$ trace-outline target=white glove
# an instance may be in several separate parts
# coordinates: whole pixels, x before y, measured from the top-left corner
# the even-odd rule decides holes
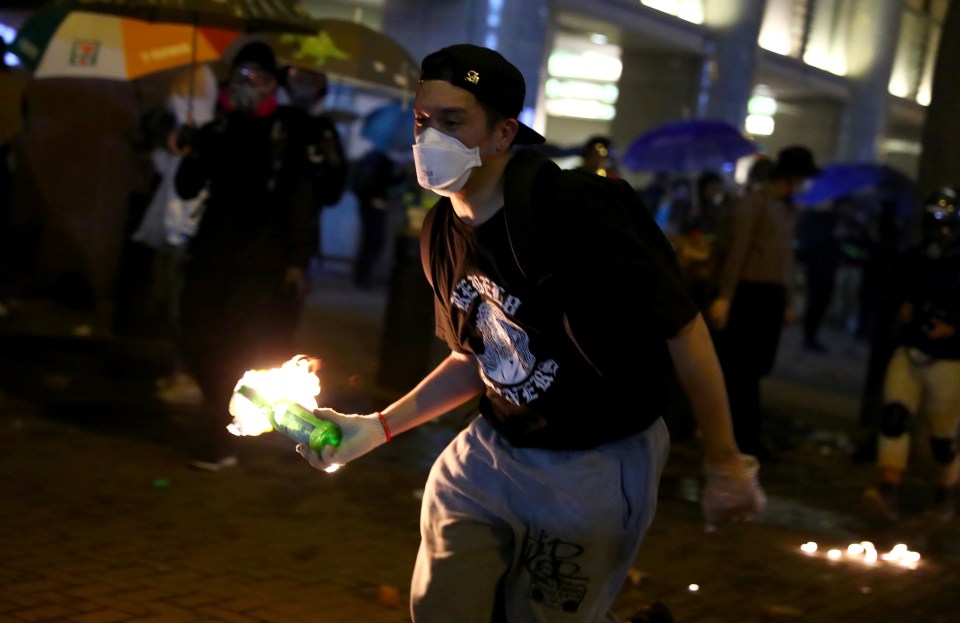
[[[343,465],[369,452],[389,440],[388,430],[379,413],[368,415],[342,414],[327,408],[313,410],[314,417],[337,424],[341,428],[342,436],[340,445],[336,447],[329,445],[323,447],[319,455],[305,444],[298,444],[296,450],[316,469],[331,472]]]
[[[700,503],[709,528],[720,521],[747,521],[766,507],[766,496],[758,480],[759,463],[755,457],[747,455],[739,455],[734,462],[719,464],[706,463],[705,468],[706,481],[701,497]]]

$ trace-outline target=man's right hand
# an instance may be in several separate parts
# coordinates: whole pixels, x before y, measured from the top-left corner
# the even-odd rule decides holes
[[[298,444],[297,450],[315,469],[329,472],[334,465],[342,466],[383,444],[388,440],[387,432],[379,414],[362,415],[350,414],[342,414],[327,408],[320,408],[313,411],[315,417],[338,425],[343,433],[339,447],[325,446],[319,455],[304,444]]]

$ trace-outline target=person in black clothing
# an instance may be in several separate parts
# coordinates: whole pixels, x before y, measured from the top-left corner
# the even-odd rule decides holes
[[[176,191],[184,200],[197,196],[204,187],[209,191],[205,212],[189,248],[181,306],[181,328],[184,358],[203,391],[207,425],[193,466],[214,470],[237,462],[227,449],[231,437],[225,432],[230,397],[236,383],[246,369],[274,368],[291,357],[292,339],[307,286],[306,270],[317,245],[316,211],[304,128],[308,121],[305,112],[276,104],[276,65],[272,49],[258,41],[244,46],[234,58],[228,85],[220,91],[220,108],[215,119],[199,130],[176,174]]]
[[[423,229],[427,275],[435,290],[436,330],[452,349],[450,355],[411,392],[377,414],[353,415],[320,408],[315,414],[342,427],[342,444],[316,453],[301,444],[297,449],[317,470],[347,463],[406,431],[479,397],[479,414],[437,459],[426,484],[421,517],[422,540],[410,590],[413,621],[605,621],[652,519],[669,439],[661,414],[666,398],[660,378],[675,366],[701,428],[708,475],[702,503],[710,521],[749,517],[764,505],[754,458],[741,455],[734,441],[720,369],[704,321],[682,287],[672,249],[627,183],[559,168],[529,151],[512,155],[511,146],[543,143],[543,137],[518,121],[526,88],[521,72],[493,49],[456,44],[425,57],[415,105],[414,156],[419,184],[443,197],[431,210]]]
[[[586,141],[582,147],[580,154],[582,161],[577,170],[605,177],[618,177],[613,156],[613,145],[610,138],[603,136],[593,136]]]
[[[388,222],[388,213],[392,192],[405,178],[403,171],[387,154],[374,147],[355,163],[352,189],[357,198],[361,228],[360,244],[353,266],[353,283],[362,289],[371,285],[374,267],[382,252],[386,242]]]
[[[329,116],[324,112],[323,102],[328,90],[328,82],[325,74],[304,68],[290,66],[282,70],[284,88],[292,106],[306,112],[310,119],[306,126],[306,140],[315,200],[318,210],[338,203],[345,189],[348,169],[347,162],[338,130]]]
[[[842,253],[836,229],[838,225],[837,208],[834,203],[824,207],[803,211],[798,219],[796,238],[796,256],[804,271],[805,283],[805,299],[803,317],[803,346],[806,350],[822,353],[827,352],[827,348],[819,341],[819,331],[834,294],[836,275],[841,263]]]
[[[899,489],[909,456],[911,421],[921,415],[929,419],[931,455],[941,467],[931,514],[938,519],[947,520],[955,515],[958,482],[960,478],[960,457],[958,453],[958,427],[960,420],[960,273],[960,188],[942,188],[929,198],[924,211],[923,241],[902,253],[890,286],[900,304],[898,345],[888,364],[883,388],[884,404],[881,411],[877,462],[880,482],[865,492],[864,499],[871,509],[883,518],[892,520],[899,518]]]
[[[13,162],[14,144],[23,132],[24,114],[24,90],[26,83],[26,78],[6,65],[5,60],[7,46],[4,40],[0,37],[0,319],[9,313],[7,306],[13,293],[13,261],[15,253],[11,250],[20,247],[14,240],[14,236],[11,231],[13,220],[12,208],[13,194]]]

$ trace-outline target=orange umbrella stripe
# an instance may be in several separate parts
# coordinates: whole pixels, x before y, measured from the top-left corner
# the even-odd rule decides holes
[[[126,68],[128,76],[144,75],[164,69],[188,64],[193,60],[199,63],[218,60],[221,56],[223,51],[240,34],[234,31],[206,28],[199,28],[196,34],[196,55],[192,49],[193,34],[189,25],[159,24],[124,18],[121,23],[122,38],[128,51]]]

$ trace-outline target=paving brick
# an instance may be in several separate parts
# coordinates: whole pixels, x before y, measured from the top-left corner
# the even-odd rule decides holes
[[[102,609],[92,612],[73,616],[70,620],[74,623],[115,623],[128,621],[131,617],[130,613],[120,611],[111,609]]]
[[[227,609],[209,606],[204,606],[198,609],[200,613],[228,623],[258,623],[261,619]]]
[[[214,604],[222,604],[223,598],[219,596],[201,592],[194,592],[192,593],[186,593],[175,596],[165,601],[175,606],[187,609],[194,609],[203,606]]]
[[[72,613],[70,609],[57,605],[51,605],[34,608],[22,609],[16,613],[16,617],[24,621],[46,621],[59,620]]]

